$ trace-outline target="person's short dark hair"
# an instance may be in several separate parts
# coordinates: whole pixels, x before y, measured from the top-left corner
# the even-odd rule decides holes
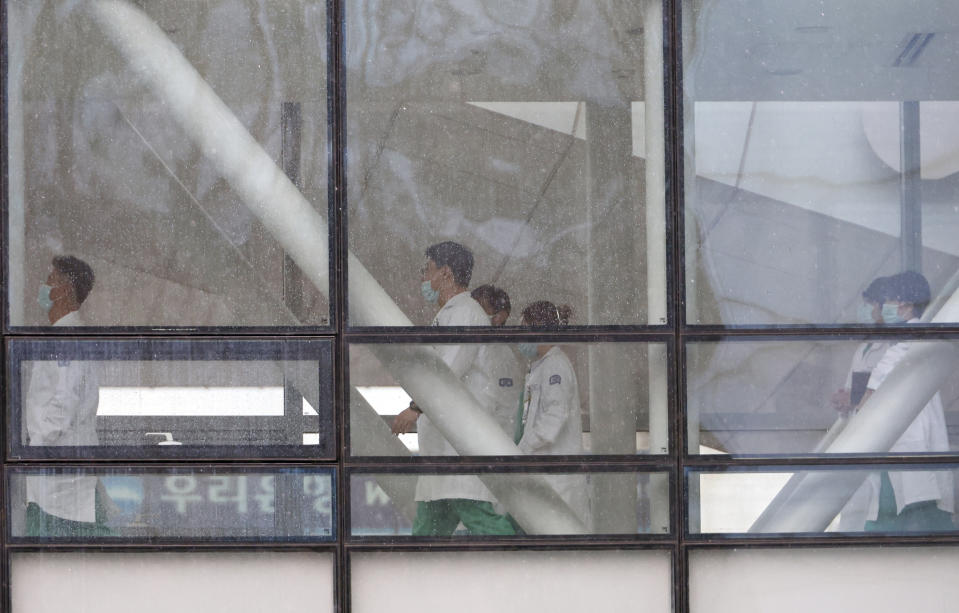
[[[887,298],[904,303],[913,304],[915,316],[920,316],[927,306],[931,299],[931,292],[929,283],[923,275],[914,271],[906,271],[889,277],[888,284],[888,294]]]
[[[484,284],[471,291],[471,297],[481,304],[485,302],[493,309],[493,313],[498,313],[504,311],[510,314],[511,310],[511,304],[509,296],[503,289],[496,287],[491,284]]]
[[[54,256],[52,263],[55,270],[69,279],[75,295],[78,305],[83,303],[92,289],[95,281],[95,276],[91,267],[85,262],[73,256]]]
[[[874,303],[882,304],[889,297],[888,293],[889,277],[876,277],[862,293],[862,297],[867,301]]]
[[[437,267],[449,266],[456,284],[463,287],[468,287],[471,278],[474,261],[471,251],[459,243],[446,241],[431,246],[426,249],[426,256],[435,263]]]
[[[551,328],[563,326],[567,326],[572,315],[572,308],[567,305],[556,305],[548,301],[538,301],[530,304],[523,309],[522,316],[526,323],[530,326],[536,328],[540,327]]]

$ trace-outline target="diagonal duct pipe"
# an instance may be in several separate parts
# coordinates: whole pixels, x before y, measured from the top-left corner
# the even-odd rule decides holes
[[[946,380],[954,374],[959,361],[959,354],[953,342],[911,342],[908,353],[859,411],[822,451],[829,454],[874,453],[888,452]],[[751,527],[750,532],[767,532],[788,533],[824,531],[867,476],[867,471],[820,471],[800,472],[790,480]],[[956,291],[931,320],[935,323],[959,321],[959,291]]]
[[[323,293],[329,292],[328,225],[182,54],[148,16],[122,0],[88,0],[86,10],[135,73],[161,98],[174,118],[308,278]],[[430,348],[395,345],[372,345],[373,351],[461,455],[517,455],[521,453],[492,417],[482,409],[461,382]],[[582,534],[586,531],[581,521],[541,476],[535,475],[481,476],[486,485],[526,531],[532,534]],[[409,326],[411,322],[355,256],[349,255],[350,320],[357,325]]]

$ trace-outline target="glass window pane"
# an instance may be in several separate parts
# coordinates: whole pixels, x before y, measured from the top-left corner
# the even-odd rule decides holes
[[[844,341],[822,340],[780,340],[774,341],[732,340],[688,345],[689,453],[706,453],[784,455],[835,453],[944,453],[959,446],[953,424],[959,404],[959,390],[955,376],[959,344],[951,341],[912,341],[887,338]]]
[[[79,457],[235,455],[330,457],[335,447],[332,432],[332,342],[325,340],[250,341],[172,340],[13,340],[8,343],[8,372],[12,453],[19,458]]]
[[[133,609],[141,613],[206,613],[210,611],[298,613],[304,611],[333,613],[334,571],[332,554],[311,552],[232,551],[228,552],[16,552],[11,555],[12,613],[127,613]]]
[[[391,553],[357,553],[350,556],[351,602],[354,613],[376,613],[388,610],[397,613],[440,613],[454,609],[466,613],[480,613],[490,611],[549,611],[559,613],[576,613],[587,610],[622,613],[640,610],[652,613],[665,613],[672,610],[671,591],[671,559],[668,551],[523,551]],[[422,577],[430,577],[429,589],[423,588]]]
[[[327,189],[326,1],[318,0],[277,0],[254,7],[227,0],[75,3],[68,0],[6,0],[8,60],[7,103],[9,185],[8,202],[9,321],[12,326],[154,326],[313,326],[329,324]],[[45,283],[59,288],[58,280],[48,281],[54,256],[73,254],[91,267],[96,280],[77,317],[61,320],[63,303],[46,313],[37,304],[38,289]]]
[[[952,612],[959,601],[959,586],[954,578],[959,562],[959,548],[945,546],[820,548],[692,550],[689,554],[690,587],[690,613],[804,613],[815,610],[836,611],[868,611],[876,613],[895,613],[912,610],[934,613]]]
[[[621,534],[669,534],[669,479],[666,473],[601,472],[591,473],[550,472],[529,474],[451,473],[417,474],[399,473],[355,473],[350,477],[352,536],[408,536],[432,538],[455,536],[477,538],[492,536]]]
[[[456,2],[429,0],[401,7],[393,3],[351,3],[346,13],[347,52],[349,236],[355,259],[350,262],[350,322],[355,325],[427,325],[438,311],[420,295],[427,247],[449,240],[472,252],[471,275],[458,272],[455,279],[430,277],[443,305],[450,283],[473,288],[487,284],[506,289],[514,309],[507,323],[519,326],[522,307],[539,300],[572,306],[574,324],[666,324],[662,10],[659,3],[542,1],[519,3],[509,0]],[[461,321],[459,325],[489,325],[485,322]]]
[[[903,534],[908,533],[936,534],[954,531],[956,466],[904,465],[882,465],[871,467],[830,467],[826,468],[733,470],[722,472],[691,471],[688,478],[691,506],[689,532],[695,534],[726,533],[796,533],[813,535],[827,533]]]
[[[334,495],[332,470],[323,468],[242,470],[227,468],[129,468],[121,469],[59,467],[55,468],[10,468],[10,525],[13,538],[32,540],[65,539],[85,541],[204,540],[250,541],[293,540],[330,540],[334,538]]]
[[[658,343],[542,343],[536,344],[442,344],[431,346],[404,344],[354,344],[350,346],[350,451],[355,456],[552,455],[666,453],[668,446],[666,346]]]
[[[684,20],[688,30],[684,46],[688,166],[685,188],[687,318],[690,323],[739,325],[858,323],[861,295],[873,279],[906,271],[920,271],[931,285],[931,298],[952,296],[959,286],[959,249],[954,237],[959,226],[959,210],[954,205],[959,188],[959,90],[954,75],[959,45],[941,26],[959,21],[959,4],[944,2],[914,2],[825,6],[820,0],[699,3]],[[934,307],[925,316],[937,322],[959,322],[959,311]]]

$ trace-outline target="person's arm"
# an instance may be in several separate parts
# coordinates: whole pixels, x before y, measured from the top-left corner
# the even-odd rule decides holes
[[[849,369],[843,387],[838,390],[831,396],[830,400],[834,408],[838,411],[844,414],[849,412],[853,408],[851,404],[851,394],[853,373],[860,362],[860,358],[868,345],[862,342],[856,349]]]
[[[886,378],[900,361],[904,358],[909,349],[908,343],[898,343],[888,348],[873,370],[867,383],[867,389],[859,403],[855,408],[858,410],[865,405],[875,390],[879,389]]]
[[[573,386],[567,375],[553,372],[542,383],[538,405],[535,413],[524,427],[523,436],[518,445],[523,453],[530,454],[555,441],[566,424],[570,414],[570,394]]]
[[[837,390],[830,399],[833,406],[836,410],[842,413],[848,412],[851,408],[851,389],[848,387]]]
[[[395,416],[391,426],[392,433],[397,435],[407,433],[411,431],[422,412],[412,401],[408,407]]]

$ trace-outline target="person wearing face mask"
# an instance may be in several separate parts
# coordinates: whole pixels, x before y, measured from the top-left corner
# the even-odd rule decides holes
[[[572,364],[567,356],[559,346],[550,344],[522,343],[519,347],[520,352],[530,360],[530,368],[525,380],[524,391],[514,439],[523,453],[533,455],[577,455],[583,453],[582,432],[582,418],[577,380]],[[580,520],[589,528],[591,521],[587,474],[550,474],[545,477]],[[556,329],[568,325],[572,312],[568,305],[557,306],[548,301],[538,301],[527,306],[522,313],[523,325],[535,329]]]
[[[952,514],[954,510],[953,480],[950,471],[884,471],[870,477],[874,484],[875,494],[872,498],[865,527],[866,531],[938,531],[953,530]],[[882,307],[882,317],[885,324],[917,323],[931,297],[928,281],[920,273],[908,271],[889,278],[886,298]],[[915,419],[891,447],[890,452],[948,452],[949,446],[940,393],[936,392]],[[860,404],[865,405],[874,390],[879,389],[886,378],[908,354],[912,345],[908,342],[900,342],[890,346],[872,371],[867,384],[867,391]]]
[[[836,392],[832,397],[832,404],[844,417],[848,417],[859,404],[866,391],[866,385],[873,370],[888,348],[890,343],[882,341],[868,341],[860,344],[853,355],[844,387]],[[870,506],[878,487],[878,479],[869,478],[861,485],[840,512],[838,529],[843,532],[861,531],[865,526]],[[862,294],[862,303],[858,308],[858,322],[874,326],[883,324],[881,313],[882,305],[887,297],[888,277],[878,277],[872,281]]]
[[[511,310],[511,304],[509,296],[506,291],[491,284],[486,284],[476,288],[471,292],[471,296],[479,303],[490,318],[490,325],[497,327],[503,326],[510,316]]]
[[[492,406],[495,419],[509,436],[513,435],[515,429],[516,407],[520,397],[521,372],[518,360],[509,346],[500,344],[480,345],[477,355],[479,372],[485,374],[485,384],[474,385],[471,389],[484,406]],[[491,326],[502,327],[510,315],[511,307],[510,299],[506,291],[487,283],[471,291],[471,296],[478,302],[489,317]]]
[[[24,442],[31,446],[85,446],[98,444],[95,421],[99,398],[99,383],[96,369],[92,363],[78,360],[36,360],[32,366],[23,409]],[[102,495],[98,490],[96,476],[51,475],[31,476],[26,479],[26,530],[28,536],[90,536],[106,534]],[[93,287],[95,276],[89,264],[73,256],[58,256],[53,258],[51,271],[38,293],[38,304],[52,326],[83,326],[79,310]]]
[[[888,343],[879,341],[867,341],[859,345],[854,353],[844,387],[836,392],[831,399],[834,409],[847,416],[854,407],[858,405],[866,391],[866,384],[872,371],[883,355],[888,347]],[[886,292],[889,277],[878,277],[872,281],[862,294],[862,303],[859,308],[858,315],[859,323],[871,325],[882,325],[883,321],[881,313],[882,305],[887,297]]]
[[[516,531],[508,518],[494,510],[495,498],[475,475],[423,475],[418,478],[415,490],[417,509],[412,532],[413,536],[449,536],[461,522],[469,534],[513,535]],[[447,241],[430,246],[426,251],[427,262],[421,272],[421,293],[427,302],[440,307],[431,326],[489,326],[489,317],[477,301],[467,292],[473,269],[473,255],[467,248],[455,242]],[[496,410],[494,387],[513,388],[512,381],[495,380],[483,366],[490,361],[481,355],[485,347],[479,344],[439,345],[434,348],[444,362],[463,382],[480,404],[495,416]],[[409,432],[416,423],[420,453],[425,456],[452,456],[458,453],[413,401],[409,407],[397,415],[392,424],[394,434]]]

